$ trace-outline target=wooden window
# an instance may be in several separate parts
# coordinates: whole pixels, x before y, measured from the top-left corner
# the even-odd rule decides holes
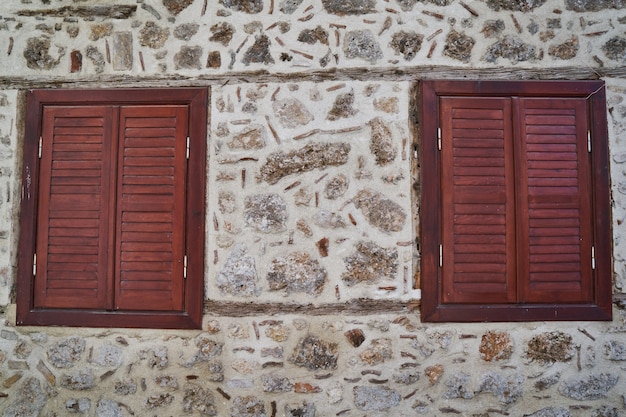
[[[25,135],[17,310],[17,324],[109,327],[200,328],[203,294],[204,220],[207,105],[208,95],[205,89],[138,90],[36,90],[27,95],[27,121]]]
[[[421,84],[421,183],[422,320],[428,321],[611,320],[611,277],[612,273],[607,129],[604,83],[600,81],[574,82],[532,82],[426,81]]]

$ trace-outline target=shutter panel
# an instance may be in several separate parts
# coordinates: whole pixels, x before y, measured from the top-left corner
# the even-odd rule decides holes
[[[443,97],[440,102],[442,137],[441,165],[442,231],[442,267],[443,289],[442,299],[446,303],[506,303],[515,300],[515,262],[514,255],[515,233],[513,181],[511,104],[509,98],[473,98]]]
[[[519,241],[518,250],[520,268],[519,277],[520,301],[541,303],[558,302],[590,302],[593,298],[593,287],[591,266],[592,222],[589,155],[587,148],[588,115],[585,98],[555,99],[515,99],[519,137],[518,144],[519,165],[518,202]]]
[[[188,117],[186,106],[134,106],[120,108],[120,136],[116,246],[119,257],[116,266],[116,308],[127,310],[158,310],[179,311],[183,310],[183,277],[186,186],[186,144]]]
[[[111,302],[107,293],[109,270],[108,249],[110,221],[110,203],[113,197],[110,193],[110,179],[107,174],[110,170],[113,109],[108,107],[51,107],[44,107],[42,126],[42,152],[40,166],[40,174],[37,246],[37,268],[34,305],[41,308],[106,308]]]

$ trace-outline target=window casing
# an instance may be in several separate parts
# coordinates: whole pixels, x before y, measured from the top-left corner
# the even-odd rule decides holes
[[[422,320],[427,321],[523,321],[546,320],[609,320],[611,316],[611,255],[608,156],[604,83],[599,81],[559,82],[424,81],[421,85],[421,234]]]
[[[34,90],[27,95],[27,117],[25,134],[17,309],[17,324],[107,327],[197,328],[201,326],[204,243],[206,133],[208,92],[204,89],[135,89],[131,90]]]

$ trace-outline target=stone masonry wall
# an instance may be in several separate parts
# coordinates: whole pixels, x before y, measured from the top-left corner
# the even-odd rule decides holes
[[[258,416],[461,416],[613,417],[626,415],[626,131],[626,5],[620,0],[159,0],[92,1],[88,0],[7,0],[0,4],[0,417]],[[612,322],[428,324],[419,321],[418,179],[419,142],[415,104],[418,80],[436,77],[498,79],[605,79],[607,87],[613,206],[615,316]],[[15,327],[15,288],[24,109],[22,92],[30,88],[69,88],[160,87],[173,85],[210,87],[206,230],[205,314],[201,331],[32,327]]]

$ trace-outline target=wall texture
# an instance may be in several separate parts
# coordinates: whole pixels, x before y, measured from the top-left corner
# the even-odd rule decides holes
[[[623,238],[626,226],[626,11],[621,0],[158,0],[154,1],[6,0],[0,6],[0,415],[7,417],[84,415],[102,417],[198,415],[203,416],[462,416],[610,417],[626,415],[626,243]],[[538,79],[604,79],[607,83],[613,205],[615,287],[614,320],[608,323],[424,324],[419,319],[418,179],[419,142],[415,103],[418,81],[425,78]],[[202,331],[178,331],[15,327],[14,299],[21,174],[24,90],[31,88],[192,86],[211,89],[205,279],[205,313]]]

